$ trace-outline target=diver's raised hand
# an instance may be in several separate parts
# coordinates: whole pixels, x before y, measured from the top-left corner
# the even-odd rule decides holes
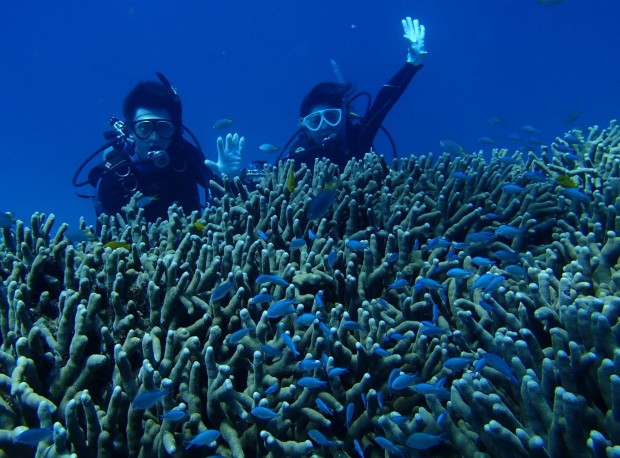
[[[217,163],[209,160],[205,160],[205,164],[217,174],[223,173],[231,177],[238,175],[241,169],[241,160],[245,142],[245,138],[236,134],[227,134],[225,139],[220,136],[217,140],[217,145],[218,159]]]
[[[410,41],[408,52],[407,62],[418,65],[423,64],[427,53],[424,48],[425,34],[425,27],[419,23],[418,19],[412,20],[410,16],[402,20],[402,24],[405,38]]]

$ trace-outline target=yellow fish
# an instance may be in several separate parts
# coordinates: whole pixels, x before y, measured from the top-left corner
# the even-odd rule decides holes
[[[131,249],[131,244],[127,242],[121,241],[111,241],[103,245],[104,248],[110,248],[114,250],[119,248],[123,248],[129,250]]]
[[[565,175],[559,175],[557,179],[559,185],[565,188],[576,188],[577,184],[569,177]]]
[[[295,179],[294,170],[292,166],[290,166],[288,171],[287,182],[287,188],[290,194],[294,191],[295,187]]]
[[[193,227],[202,232],[203,232],[206,230],[206,226],[201,222],[199,221],[197,221],[193,223]]]

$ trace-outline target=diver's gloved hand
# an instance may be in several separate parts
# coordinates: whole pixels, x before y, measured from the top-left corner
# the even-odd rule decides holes
[[[218,159],[217,163],[209,160],[205,160],[205,164],[212,169],[214,173],[218,175],[223,173],[231,177],[237,176],[240,172],[241,168],[241,160],[245,142],[245,138],[236,134],[227,134],[225,140],[221,137],[218,137],[217,144]]]
[[[417,65],[423,64],[427,53],[424,48],[425,32],[425,27],[419,23],[417,19],[413,20],[409,17],[402,20],[404,37],[410,41],[408,52],[407,62]]]

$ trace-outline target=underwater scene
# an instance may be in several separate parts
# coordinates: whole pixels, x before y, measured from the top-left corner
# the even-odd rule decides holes
[[[100,4],[71,1],[3,5],[1,84],[5,87],[0,127],[4,142],[0,207],[0,458],[48,457],[614,457],[620,455],[620,64],[618,56],[620,4],[606,0],[506,0],[466,2],[454,0],[200,2],[112,1]]]

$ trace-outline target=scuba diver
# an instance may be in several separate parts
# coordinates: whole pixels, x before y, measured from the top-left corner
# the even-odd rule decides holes
[[[284,155],[284,159],[295,159],[297,169],[302,162],[311,167],[316,158],[327,158],[342,170],[348,161],[353,158],[360,158],[372,149],[374,139],[380,129],[384,130],[397,157],[396,147],[393,140],[382,124],[389,111],[403,93],[416,73],[422,68],[426,54],[424,47],[425,27],[408,17],[402,21],[405,37],[409,42],[406,64],[382,87],[371,106],[369,93],[360,93],[350,97],[352,84],[325,82],[319,83],[306,95],[300,106],[300,128],[289,141],[276,162]],[[364,116],[355,115],[351,110],[352,102],[360,96],[368,96],[368,105]]]
[[[218,180],[221,172],[231,176],[238,175],[245,138],[228,134],[225,142],[221,137],[217,139],[218,162],[207,161],[196,138],[182,123],[182,106],[178,94],[164,75],[156,73],[161,82],[147,81],[138,83],[125,98],[123,109],[124,121],[112,117],[110,122],[115,130],[104,135],[110,140],[92,154],[80,165],[73,178],[73,185],[77,187],[92,185],[95,189],[94,195],[77,195],[94,200],[97,218],[102,214],[117,215],[137,191],[143,194],[138,203],[144,210],[144,218],[151,223],[160,217],[167,219],[169,206],[176,202],[188,213],[201,208],[200,185],[205,191],[205,203],[211,200],[209,180]],[[87,180],[78,183],[78,176],[87,164],[103,152],[103,160],[89,171]],[[186,131],[193,140],[193,144],[182,136]]]

